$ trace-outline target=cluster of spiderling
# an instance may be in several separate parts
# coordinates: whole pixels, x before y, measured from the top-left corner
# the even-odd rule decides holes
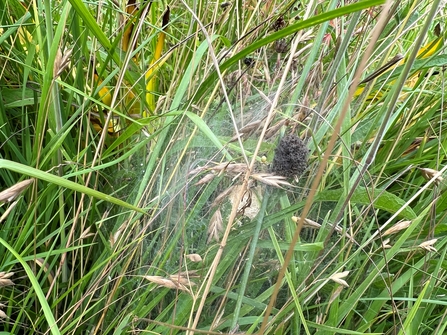
[[[301,139],[295,135],[289,134],[282,138],[276,149],[271,168],[272,172],[278,175],[289,178],[299,177],[300,175],[304,173],[308,165],[307,159],[308,161],[309,150]]]

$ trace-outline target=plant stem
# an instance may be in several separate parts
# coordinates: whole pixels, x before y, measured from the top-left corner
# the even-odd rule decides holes
[[[266,209],[271,193],[271,187],[267,187],[265,192],[259,213],[257,217],[257,220],[251,243],[249,252],[243,275],[242,275],[240,288],[236,304],[232,322],[231,329],[235,329],[239,316],[243,299],[250,274],[250,270],[252,265],[257,244],[262,225],[264,218]]]

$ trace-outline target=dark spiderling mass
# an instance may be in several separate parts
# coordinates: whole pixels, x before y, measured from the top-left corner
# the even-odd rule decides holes
[[[300,138],[292,134],[283,137],[275,150],[272,166],[272,172],[283,177],[291,178],[302,175],[308,166],[307,162],[309,150]]]

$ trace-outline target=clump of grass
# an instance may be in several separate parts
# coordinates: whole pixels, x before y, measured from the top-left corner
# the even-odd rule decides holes
[[[438,2],[402,2],[393,7],[381,7],[382,0],[367,0],[338,8],[338,1],[315,3],[249,2],[209,6],[204,3],[107,3],[86,5],[79,1],[37,2],[30,7],[11,0],[0,3],[0,164],[2,205],[0,211],[0,321],[6,333],[107,334],[143,331],[162,334],[199,333],[325,334],[329,332],[442,334],[447,325],[442,301],[445,248],[445,202],[444,131],[443,33],[434,28],[446,18]],[[357,69],[369,45],[372,53],[362,74]],[[404,55],[397,64],[376,72],[398,53]],[[262,184],[280,188],[270,198]],[[289,179],[300,176],[299,185]],[[362,82],[355,93],[355,82]]]

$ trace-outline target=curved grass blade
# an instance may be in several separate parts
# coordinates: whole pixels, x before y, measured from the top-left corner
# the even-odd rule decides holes
[[[390,213],[395,213],[405,205],[405,201],[393,194],[381,189],[370,190],[360,187],[354,191],[352,198],[352,202],[362,205],[369,205],[373,204],[375,208],[381,209]],[[334,190],[324,191],[317,194],[314,201],[338,201],[343,195],[343,189]],[[402,211],[399,216],[412,220],[417,217],[413,209],[407,206]]]
[[[15,162],[3,159],[0,159],[0,169],[3,168],[25,175],[52,183],[62,187],[70,189],[74,191],[82,193],[123,207],[132,210],[142,213],[146,213],[144,209],[134,206],[128,203],[111,196],[87,187],[65,179],[37,169]]]
[[[51,334],[55,335],[59,335],[60,332],[53,314],[49,305],[36,277],[31,269],[24,259],[4,240],[0,237],[0,243],[12,253],[16,259],[20,262],[24,269],[27,275],[28,279],[29,279],[41,305],[43,311],[51,332]]]

